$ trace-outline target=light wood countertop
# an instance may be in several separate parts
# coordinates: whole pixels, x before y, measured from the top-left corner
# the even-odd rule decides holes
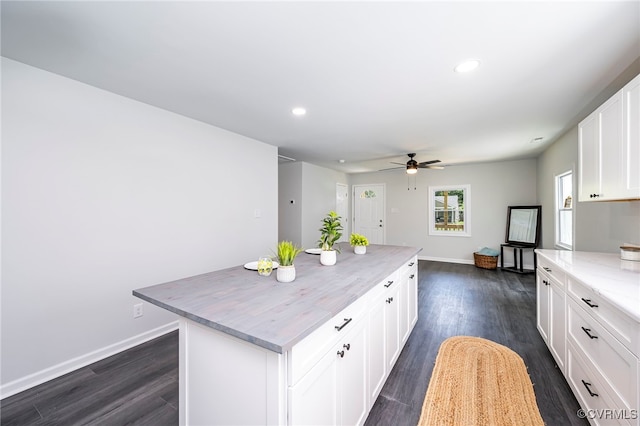
[[[356,255],[348,244],[343,243],[335,266],[324,266],[319,263],[319,256],[303,253],[296,258],[296,279],[291,283],[277,283],[275,270],[269,277],[259,276],[257,272],[239,266],[135,290],[133,295],[175,313],[212,328],[273,351],[283,353],[367,292],[417,254],[421,248],[386,245],[369,245],[365,255]]]

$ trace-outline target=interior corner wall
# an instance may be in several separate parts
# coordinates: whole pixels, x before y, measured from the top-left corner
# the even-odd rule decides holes
[[[543,209],[542,248],[555,249],[555,176],[568,170],[573,170],[574,218],[574,251],[581,251],[611,253],[619,253],[619,246],[625,243],[640,244],[640,201],[590,202],[578,202],[578,180],[579,176],[578,145],[578,130],[576,125],[571,128],[540,155],[537,162],[538,198],[542,204],[552,208]],[[578,123],[587,116],[640,72],[640,58],[636,61],[589,104],[577,119]]]
[[[574,217],[574,250],[581,251],[612,253],[619,253],[619,247],[624,243],[640,244],[640,201],[592,202],[577,202],[578,186],[578,129],[574,127],[560,138],[539,156],[537,170],[539,198],[541,204],[551,206],[542,212],[542,247],[548,249],[556,249],[555,242],[555,176],[569,170],[573,171]]]
[[[291,241],[298,245],[302,243],[302,207],[303,203],[302,194],[302,162],[291,162],[278,165],[278,208],[279,212],[278,227],[278,241]]]
[[[2,213],[1,387],[2,398],[139,343],[176,325],[177,316],[132,296],[134,289],[241,264],[262,255],[277,242],[278,207],[273,192],[278,184],[278,148],[2,57]],[[144,316],[133,320],[133,304],[143,302]],[[240,174],[235,169],[239,157],[246,169]]]
[[[279,240],[289,240],[305,248],[315,248],[320,235],[318,230],[325,215],[336,208],[336,183],[348,184],[348,176],[341,172],[303,162],[279,164],[279,232],[278,230]],[[343,224],[346,232],[348,232],[348,224]]]
[[[348,184],[347,175],[341,172],[307,163],[302,163],[302,192],[304,200],[302,204],[302,237],[301,242],[304,248],[313,248],[318,247],[318,241],[320,237],[319,229],[322,225],[322,219],[331,211],[336,209],[336,184],[341,183]],[[348,232],[348,224],[343,223],[343,233]]]
[[[419,170],[415,178],[410,177],[402,170],[357,174],[351,175],[351,184],[386,184],[386,244],[405,245],[423,248],[418,257],[425,259],[461,263],[473,263],[473,253],[483,247],[498,249],[505,239],[507,209],[508,205],[536,205],[536,159],[453,166],[446,167],[442,170]],[[428,235],[428,202],[429,186],[462,185],[470,184],[471,198],[469,205],[471,209],[471,237]],[[525,258],[525,265],[533,265],[533,259],[530,252],[530,258]],[[513,264],[508,257],[505,265]]]

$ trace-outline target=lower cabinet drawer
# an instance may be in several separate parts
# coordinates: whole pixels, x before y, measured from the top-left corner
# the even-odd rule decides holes
[[[308,336],[294,346],[289,353],[289,358],[288,385],[292,386],[306,374],[334,345],[360,321],[366,320],[367,316],[366,310],[370,298],[368,293],[357,300],[325,323]]]
[[[582,409],[577,415],[588,418],[592,425],[637,425],[636,411],[622,405],[608,394],[613,390],[602,379],[600,375],[594,372],[591,365],[579,354],[579,350],[569,343],[567,350],[567,378]]]
[[[599,374],[603,385],[609,386],[611,396],[619,400],[623,407],[636,409],[638,401],[638,359],[630,352],[599,323],[572,299],[569,299],[568,307],[567,326],[568,337],[576,350],[580,350],[588,362],[592,364],[593,373]]]
[[[607,330],[619,340],[633,353],[640,354],[640,334],[637,323],[606,301],[598,294],[580,282],[570,277],[568,280],[568,292],[580,306],[586,310],[608,329]]]

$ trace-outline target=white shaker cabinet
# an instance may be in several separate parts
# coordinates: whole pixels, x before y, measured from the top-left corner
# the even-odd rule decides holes
[[[391,286],[385,294],[384,300],[385,306],[384,316],[385,318],[385,360],[388,372],[390,371],[399,356],[401,348],[400,323],[401,313],[405,311],[402,308],[401,291],[401,283],[396,275],[394,280],[389,280],[386,284]]]
[[[377,290],[372,291],[372,299],[369,314],[369,345],[370,349],[369,358],[369,400],[371,407],[379,394],[389,374],[396,362],[417,320],[417,257],[414,257],[397,271],[378,285]]]
[[[566,339],[565,326],[566,320],[565,297],[565,290],[564,286],[565,276],[563,272],[543,259],[539,259],[538,262],[536,278],[537,300],[537,327],[540,333],[550,350],[560,370],[564,373],[565,369],[566,349]]]
[[[640,272],[631,261],[621,261],[617,254],[547,250],[536,250],[539,268],[537,277],[538,329],[563,373],[573,392],[592,425],[640,425]]]
[[[404,327],[401,327],[402,333],[402,343],[406,342],[417,320],[417,259],[413,259],[405,266],[402,280],[405,291],[403,300],[405,300],[406,312],[404,316],[406,320]]]
[[[579,201],[601,201],[640,198],[640,127],[640,76],[637,76],[581,122],[578,127],[579,163],[578,183]]]
[[[623,88],[623,109],[624,113],[623,124],[623,160],[622,169],[623,183],[620,189],[620,196],[625,199],[629,199],[640,198],[640,74]]]
[[[325,354],[317,364],[295,385],[289,388],[290,413],[289,420],[290,424],[339,425],[355,425],[364,423],[368,411],[366,387],[367,363],[366,321],[362,320],[353,325],[353,329],[347,334]]]

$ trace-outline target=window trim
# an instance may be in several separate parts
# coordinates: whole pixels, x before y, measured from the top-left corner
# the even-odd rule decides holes
[[[469,184],[463,184],[459,185],[447,185],[429,186],[428,194],[428,236],[471,237],[471,206],[470,202],[471,196],[471,189]],[[450,191],[453,190],[464,190],[464,229],[461,231],[440,231],[435,228],[435,193],[441,191]]]
[[[554,246],[559,249],[569,250],[572,251],[575,244],[575,204],[577,200],[575,196],[575,181],[573,168],[557,174],[554,176]],[[560,241],[561,230],[560,227],[560,214],[564,211],[571,211],[571,243],[567,244]],[[562,200],[560,188],[561,179],[571,174],[572,183],[571,181],[571,194],[572,200],[570,208],[564,208],[564,199]]]

